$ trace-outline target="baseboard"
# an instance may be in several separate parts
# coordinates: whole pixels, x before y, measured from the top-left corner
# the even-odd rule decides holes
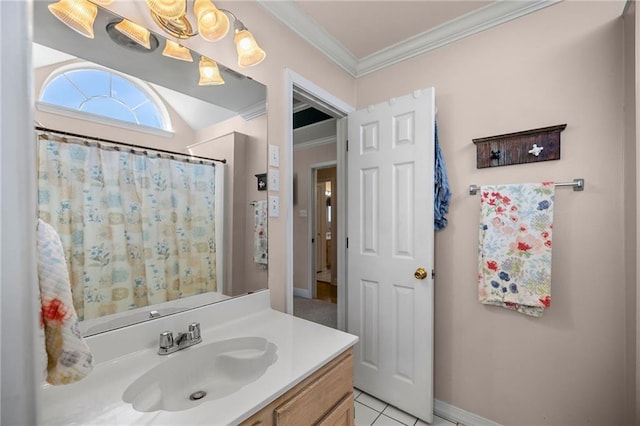
[[[434,402],[434,414],[447,420],[466,426],[501,426],[500,424],[464,410],[436,399]]]
[[[295,287],[294,286],[293,291],[294,296],[310,299],[311,297],[310,291],[307,289],[299,288]]]

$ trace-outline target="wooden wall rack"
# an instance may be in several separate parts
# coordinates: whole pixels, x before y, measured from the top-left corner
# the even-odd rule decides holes
[[[495,167],[560,159],[560,133],[566,128],[566,124],[559,125],[476,139],[472,139],[477,148],[477,168]]]

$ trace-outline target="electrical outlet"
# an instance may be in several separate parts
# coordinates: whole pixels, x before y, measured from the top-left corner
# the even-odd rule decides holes
[[[269,209],[269,216],[272,217],[279,217],[279,196],[269,196],[268,203]]]
[[[268,174],[268,187],[269,191],[279,191],[279,170],[275,169],[269,169]]]

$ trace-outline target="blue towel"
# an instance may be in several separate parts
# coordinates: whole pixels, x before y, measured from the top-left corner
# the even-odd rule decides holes
[[[451,195],[448,182],[446,166],[444,160],[439,144],[438,140],[437,121],[435,124],[435,150],[434,173],[434,227],[435,231],[443,230],[447,225],[447,220],[445,216],[449,208],[449,202]]]

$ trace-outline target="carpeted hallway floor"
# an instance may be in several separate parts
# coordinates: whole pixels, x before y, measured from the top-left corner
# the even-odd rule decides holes
[[[331,302],[314,299],[309,299],[298,297],[294,297],[294,316],[318,323],[333,328],[337,328],[337,305]]]

